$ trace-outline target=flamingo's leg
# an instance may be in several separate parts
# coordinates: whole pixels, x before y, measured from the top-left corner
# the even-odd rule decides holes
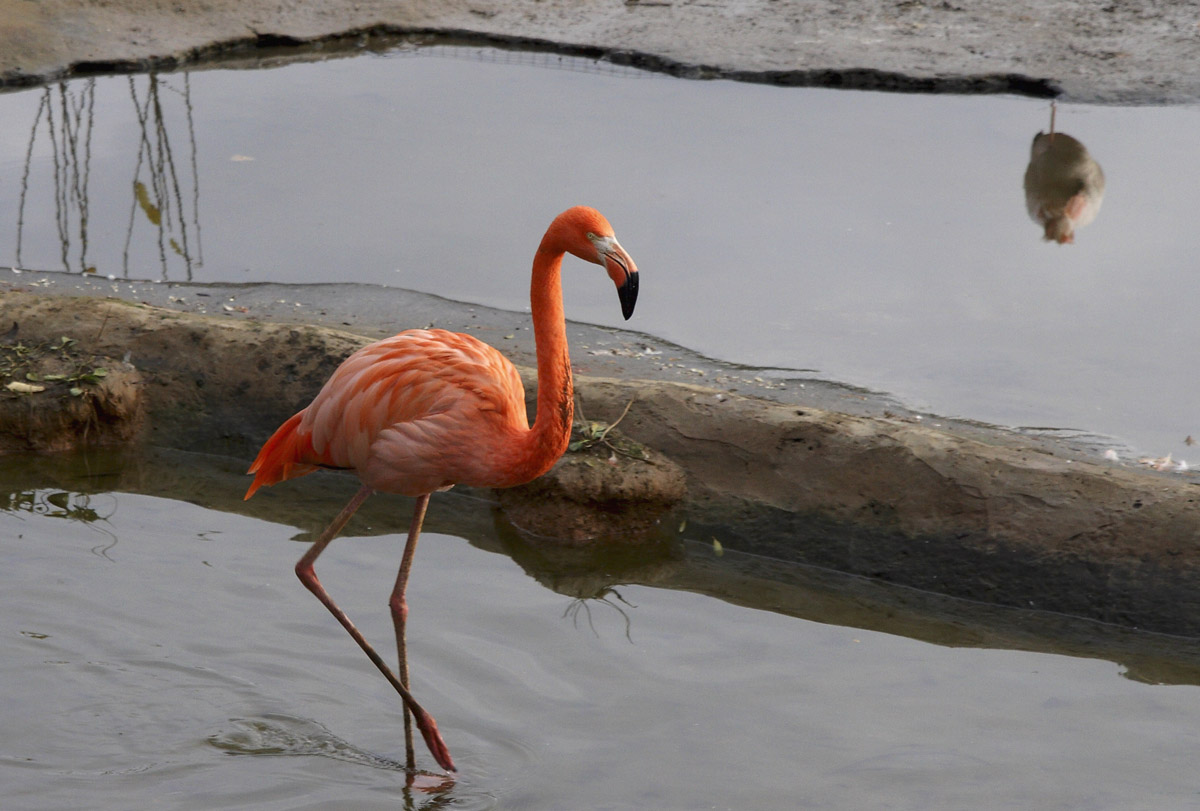
[[[361,504],[373,491],[364,485],[354,496],[296,565],[295,570],[300,580],[326,607],[346,630],[401,696],[407,709],[411,711],[418,727],[435,759],[442,768],[453,771],[454,767],[449,751],[437,729],[436,722],[418,703],[405,686],[390,669],[344,612],[340,609],[328,594],[316,576],[313,563],[330,542],[342,529]]]
[[[426,494],[416,500],[412,519],[405,548],[394,588],[389,601],[394,624],[398,655],[398,673],[400,680],[406,688],[410,686],[406,646],[406,625],[408,610],[405,594],[407,583],[430,495]],[[407,766],[411,769],[414,765],[414,758],[411,720],[406,706],[404,721]]]

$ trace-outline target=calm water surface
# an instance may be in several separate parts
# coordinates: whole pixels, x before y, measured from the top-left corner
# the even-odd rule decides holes
[[[1199,433],[1200,376],[1191,373],[1200,327],[1196,313],[1194,212],[1200,202],[1200,110],[1060,105],[1057,127],[1084,142],[1105,169],[1109,188],[1099,216],[1070,247],[1044,243],[1025,210],[1022,182],[1032,137],[1050,123],[1048,103],[1020,98],[894,95],[687,81],[550,56],[440,47],[254,71],[211,70],[184,75],[104,78],[0,96],[0,257],[33,269],[94,269],[102,275],[205,281],[369,281],[517,310],[527,307],[527,269],[538,238],[555,212],[580,201],[604,210],[646,274],[634,327],[721,359],[751,366],[814,370],[822,376],[895,394],[916,408],[1008,425],[1065,428],[1105,434],[1153,456],[1194,457],[1184,438]],[[618,325],[620,313],[601,273],[570,272],[567,314],[592,323]]]
[[[406,788],[398,698],[291,572],[303,544],[354,489],[345,476],[295,483],[241,504],[243,461],[190,458],[148,470],[8,457],[0,465],[0,679],[0,779],[7,809],[130,808],[1065,809],[1192,808],[1200,804],[1200,693],[1195,642],[1123,634],[1117,655],[1076,629],[1069,644],[1055,637],[1062,619],[1012,613],[1014,632],[971,624],[972,606],[950,607],[948,620],[902,617],[868,584],[824,589],[789,568],[715,552],[711,536],[672,532],[662,547],[580,562],[522,548],[486,503],[453,493],[439,497],[413,573],[410,642],[416,692],[436,716],[462,770],[457,780],[428,792]],[[1058,126],[1087,143],[1110,178],[1101,216],[1067,248],[1044,244],[1025,214],[1020,184],[1032,135],[1047,125],[1047,105],[1023,99],[922,97],[772,88],[588,71],[578,62],[473,51],[441,51],[442,58],[367,57],[269,70],[90,80],[0,96],[0,249],[23,267],[175,281],[356,281],[410,288],[512,309],[525,307],[528,259],[550,216],[570,203],[590,202],[606,212],[645,273],[637,327],[738,364],[802,369],[892,392],[933,410],[1009,424],[1084,428],[1186,459],[1200,388],[1190,360],[1200,337],[1193,301],[1198,110],[1061,106]],[[380,646],[392,633],[385,605],[407,524],[407,502],[376,498],[320,562],[329,590]],[[567,281],[571,316],[616,325],[620,317],[603,276],[578,272]]]
[[[747,575],[736,555],[715,557],[706,538],[675,538],[685,551],[647,550],[598,567],[538,570],[517,554],[486,504],[460,495],[441,495],[417,558],[411,589],[410,655],[416,692],[435,714],[462,771],[457,780],[428,792],[405,788],[399,700],[357,648],[291,574],[306,537],[355,486],[332,473],[255,497],[249,514],[236,514],[238,462],[181,456],[155,468],[9,457],[0,468],[0,540],[6,561],[0,583],[1,775],[7,809],[241,808],[813,809],[1184,809],[1200,804],[1200,693],[1194,674],[1171,686],[1135,681],[1114,661],[1060,655],[1049,637],[1041,651],[944,646],[870,628],[833,623],[837,610],[890,622],[864,598],[804,619],[777,609],[783,604],[836,604],[816,590],[766,584],[735,587]],[[321,578],[368,636],[382,645],[392,633],[385,604],[402,544],[408,503],[380,496],[321,559]],[[704,591],[680,589],[679,572],[707,571]],[[946,637],[969,638],[969,621],[945,624]],[[710,596],[728,588],[736,601]],[[440,530],[457,526],[470,540]]]

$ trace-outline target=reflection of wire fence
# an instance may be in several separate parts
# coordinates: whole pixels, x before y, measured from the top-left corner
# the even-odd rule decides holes
[[[637,79],[664,78],[663,74],[656,73],[629,66],[616,64],[602,60],[538,51],[455,45],[420,45],[412,47],[403,47],[388,52],[388,57],[429,57],[461,60],[489,64],[513,65]]]

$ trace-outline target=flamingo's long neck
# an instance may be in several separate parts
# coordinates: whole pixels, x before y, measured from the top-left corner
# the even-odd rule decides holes
[[[561,265],[564,252],[554,246],[548,233],[534,258],[531,286],[531,308],[536,346],[538,381],[536,418],[522,449],[522,471],[532,479],[548,470],[565,451],[569,442],[573,416],[573,388],[561,288]]]

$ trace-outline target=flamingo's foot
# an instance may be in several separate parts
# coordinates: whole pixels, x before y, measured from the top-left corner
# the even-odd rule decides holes
[[[414,712],[414,719],[429,750],[441,768],[451,772],[457,771],[448,748],[438,730],[437,725],[432,716],[422,710],[421,712]]]

